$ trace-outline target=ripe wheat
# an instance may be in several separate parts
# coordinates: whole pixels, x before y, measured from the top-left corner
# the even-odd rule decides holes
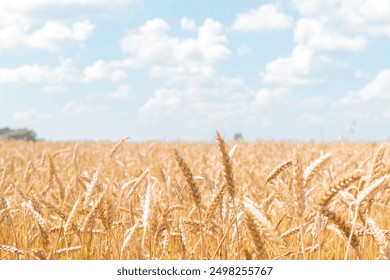
[[[0,142],[0,259],[204,259],[390,259],[390,254],[390,212],[390,160],[386,144],[366,143],[298,143],[279,142],[267,143],[229,143],[217,132],[215,143],[127,143],[125,137],[115,144],[107,142],[93,143]]]

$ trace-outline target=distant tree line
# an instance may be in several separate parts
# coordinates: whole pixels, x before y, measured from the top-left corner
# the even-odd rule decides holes
[[[12,129],[7,127],[5,128],[0,128],[0,139],[11,140],[17,140],[32,141],[36,141],[37,139],[37,135],[33,130],[25,129]]]

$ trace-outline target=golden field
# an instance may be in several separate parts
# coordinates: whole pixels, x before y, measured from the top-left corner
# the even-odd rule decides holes
[[[225,142],[218,132],[215,143],[127,143],[124,139],[118,143],[98,142],[61,143],[39,142],[0,142],[0,259],[102,259],[106,260],[123,259],[211,259],[285,259],[363,259],[367,260],[390,259],[389,233],[390,229],[390,158],[384,143],[351,143]]]

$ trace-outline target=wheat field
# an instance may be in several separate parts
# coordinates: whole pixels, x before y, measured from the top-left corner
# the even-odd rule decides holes
[[[141,260],[200,260],[235,260],[254,259],[297,260],[360,259],[369,260],[390,259],[389,235],[390,231],[390,162],[385,143],[319,143],[259,142],[255,143],[227,142],[217,133],[215,143],[129,143],[123,139],[117,143],[103,142],[56,143],[44,142],[0,142],[0,260],[52,259],[99,260],[132,259]]]

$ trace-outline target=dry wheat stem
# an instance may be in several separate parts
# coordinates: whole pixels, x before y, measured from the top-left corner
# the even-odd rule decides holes
[[[218,131],[216,133],[216,138],[217,142],[220,152],[220,160],[222,164],[224,176],[225,178],[226,188],[228,191],[233,202],[233,206],[235,214],[236,213],[238,213],[238,209],[236,207],[235,199],[237,192],[234,180],[233,171],[231,160],[231,159],[227,151],[224,139],[222,137]],[[240,258],[240,249],[241,247],[240,236],[241,235],[237,234],[237,244],[239,249],[238,254],[238,258]],[[235,220],[236,228],[238,228],[238,222],[236,218],[236,216],[234,220]],[[240,203],[241,205],[241,200]]]
[[[217,131],[216,136],[216,137],[218,145],[220,152],[220,157],[223,168],[224,175],[227,187],[227,189],[232,199],[234,200],[236,192],[234,180],[232,167],[229,155],[227,152],[225,143],[221,135]]]
[[[123,255],[126,249],[129,245],[135,233],[136,229],[137,229],[140,222],[140,220],[137,220],[137,221],[131,228],[127,230],[125,234],[124,239],[120,252],[120,259],[123,259]]]
[[[114,145],[109,154],[109,159],[113,159],[112,158],[114,155],[119,149],[122,144],[123,146],[123,143],[127,141],[129,137],[124,137],[121,139]]]
[[[387,238],[385,233],[377,224],[374,219],[373,219],[369,217],[367,220],[368,225],[371,230],[373,236],[379,248],[379,254],[385,259],[390,260],[390,243]]]
[[[271,172],[266,179],[264,185],[262,186],[266,186],[265,185],[273,180],[280,174],[289,167],[292,166],[292,160],[290,159],[284,162],[283,162],[274,169]]]
[[[98,178],[99,178],[100,169],[97,169],[93,176],[92,180],[90,182],[86,184],[86,191],[84,201],[84,205],[87,206],[89,205],[92,194],[96,187]]]
[[[370,172],[370,178],[368,182],[368,184],[370,184],[381,177],[382,169],[382,160],[384,156],[385,150],[385,144],[382,144],[378,149],[374,155]]]
[[[304,186],[308,187],[307,186],[313,178],[329,160],[332,155],[332,153],[327,153],[323,155],[315,160],[305,169],[303,177],[304,179]]]
[[[73,217],[74,217],[81,202],[80,199],[77,199],[72,208],[65,223],[64,228],[65,234],[68,233],[70,225],[71,225]]]
[[[4,245],[0,245],[0,250],[12,253],[14,253],[18,255],[25,255],[25,252],[24,251],[12,246]]]
[[[81,246],[72,246],[74,247],[70,247],[56,250],[55,253],[55,254],[60,255],[67,254],[73,252],[79,251],[81,248]]]
[[[251,212],[247,211],[245,211],[245,223],[251,239],[252,239],[252,243],[254,247],[259,258],[260,259],[267,259],[266,255],[266,251],[263,239],[257,226],[255,222]]]
[[[360,171],[355,171],[355,172],[341,179],[335,183],[330,186],[329,187],[323,194],[320,198],[319,203],[320,208],[325,208],[338,192],[350,186],[350,184],[357,180],[359,180],[362,176]]]
[[[177,150],[174,150],[175,158],[182,172],[191,191],[191,194],[199,213],[200,225],[199,225],[201,236],[200,235],[201,241],[201,259],[203,259],[205,247],[203,231],[202,220],[202,214],[201,195],[198,187],[196,184],[192,173],[187,165],[179,154]]]
[[[390,254],[389,239],[390,163],[390,157],[385,151],[385,145],[378,146],[374,143],[299,143],[299,152],[291,153],[298,144],[286,142],[233,143],[230,148],[218,133],[216,143],[121,143],[115,151],[114,144],[93,142],[77,143],[50,143],[42,141],[36,143],[12,142],[0,142],[0,245],[0,259],[173,259],[303,259],[388,259]],[[275,168],[274,162],[281,164]]]
[[[304,224],[305,200],[305,194],[303,174],[301,158],[296,148],[293,153],[292,159],[293,167],[293,186],[295,190],[297,201],[299,219],[300,231],[300,235],[301,249],[303,260],[306,260],[306,255],[304,231]]]

